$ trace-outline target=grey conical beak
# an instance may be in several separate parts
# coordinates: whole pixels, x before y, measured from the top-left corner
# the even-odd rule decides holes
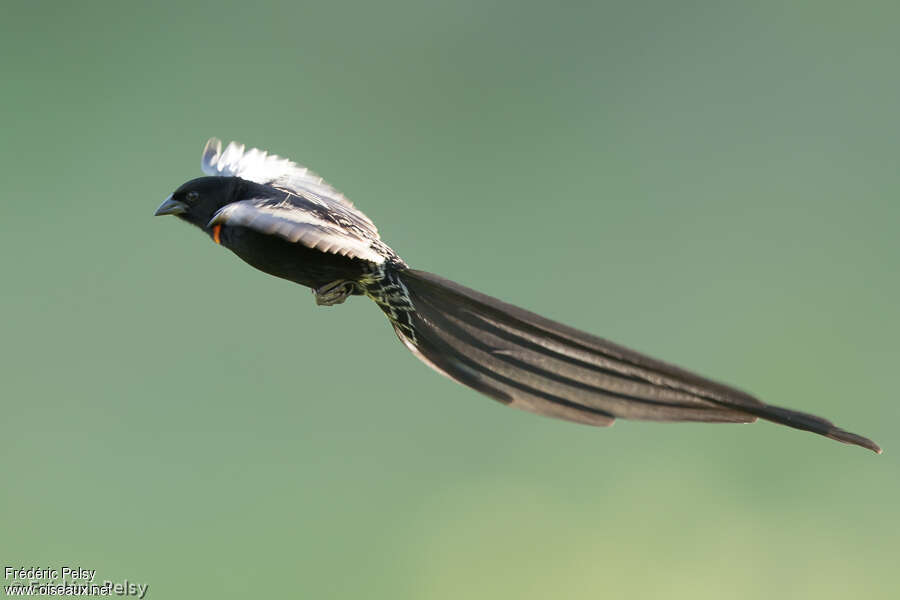
[[[155,216],[170,215],[176,215],[184,213],[187,211],[187,206],[181,202],[173,199],[171,194],[158,208],[154,214]]]

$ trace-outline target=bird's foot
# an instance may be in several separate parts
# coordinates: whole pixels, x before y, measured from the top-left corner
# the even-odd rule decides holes
[[[354,282],[345,280],[337,280],[313,290],[315,298],[316,304],[322,306],[331,306],[342,303],[351,295],[356,291],[356,285]]]

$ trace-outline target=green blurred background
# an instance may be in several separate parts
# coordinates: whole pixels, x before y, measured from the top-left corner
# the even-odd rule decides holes
[[[99,578],[150,583],[150,598],[214,597],[403,598],[900,598],[900,441],[897,403],[900,104],[897,2],[630,2],[559,5],[516,2],[202,3],[5,2],[0,27],[2,58],[2,345],[0,560],[9,566],[80,566],[97,569]],[[333,309],[316,308],[308,290],[259,274],[176,219],[151,217],[161,199],[198,173],[200,147],[212,135],[269,149],[312,166],[377,221],[384,237],[409,263],[752,391],[771,402],[821,414],[884,445],[883,457],[777,425],[668,425],[622,422],[607,431],[558,422],[505,408],[430,372],[403,349],[374,305],[360,298]]]

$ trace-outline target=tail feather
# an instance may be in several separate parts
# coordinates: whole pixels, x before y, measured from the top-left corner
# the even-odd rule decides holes
[[[751,422],[757,417],[823,435],[841,442],[858,445],[880,453],[880,448],[871,440],[843,430],[821,417],[765,404],[749,394],[545,318],[421,270],[405,270],[398,273],[414,310],[404,315],[409,321],[394,325],[402,341],[425,363],[447,376],[504,403],[535,413],[605,427],[618,418],[664,421]]]
[[[637,388],[642,384],[601,374],[593,379],[589,370],[557,360],[550,354],[540,354],[505,342],[485,330],[480,330],[451,315],[429,301],[420,298],[417,309],[429,324],[429,335],[421,336],[431,340],[440,339],[444,345],[445,351],[471,370],[479,372],[486,379],[499,382],[513,391],[511,404],[532,410],[542,407],[532,402],[516,402],[517,397],[522,394],[574,410],[590,411],[611,420],[617,417],[650,420],[720,420],[744,422],[755,418],[700,402],[692,402],[689,396],[678,392],[654,394],[652,388],[647,387],[643,394],[629,394],[621,390],[628,387]],[[547,406],[539,412],[546,412]]]

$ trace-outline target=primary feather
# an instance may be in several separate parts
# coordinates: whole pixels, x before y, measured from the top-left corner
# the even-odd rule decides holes
[[[354,235],[353,231],[342,227],[334,220],[323,218],[308,207],[304,210],[300,203],[292,203],[289,199],[277,198],[275,199],[254,199],[235,202],[227,205],[218,211],[210,222],[211,225],[224,224],[251,228],[261,233],[277,235],[293,243],[301,243],[310,248],[326,252],[377,263],[384,263],[384,257],[373,244],[373,240],[364,236]]]
[[[201,168],[204,173],[215,176],[231,176],[289,191],[329,210],[376,238],[378,234],[377,228],[371,220],[354,206],[346,197],[326,182],[319,175],[292,161],[256,148],[246,150],[244,145],[233,141],[228,144],[223,153],[221,141],[215,137],[207,141],[202,154]]]

